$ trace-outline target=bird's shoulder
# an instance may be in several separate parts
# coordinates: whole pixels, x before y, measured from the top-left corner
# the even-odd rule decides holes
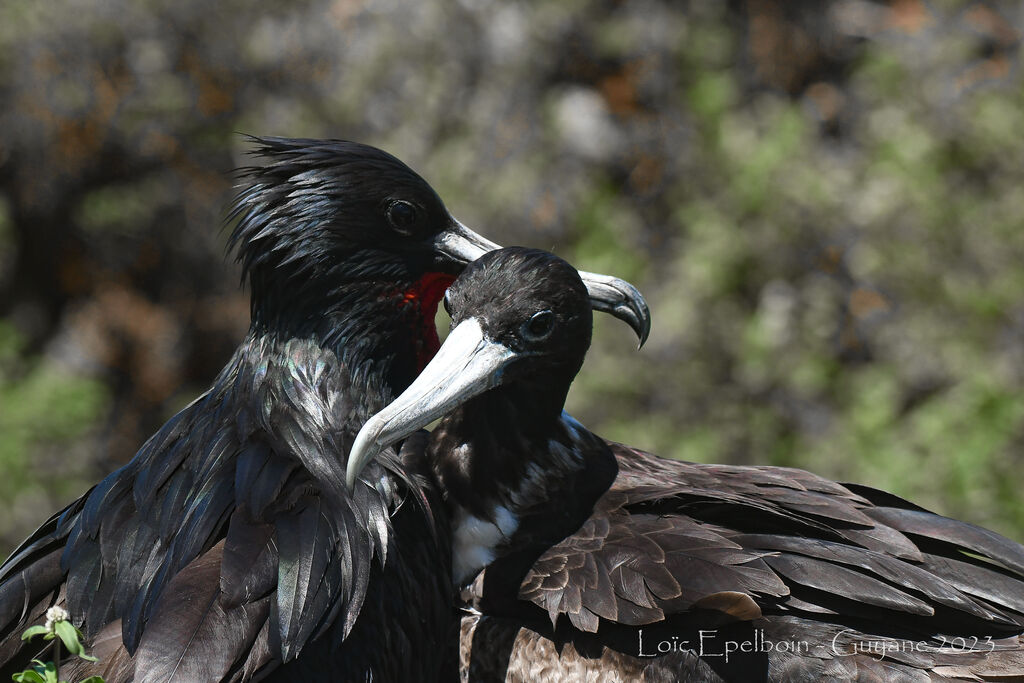
[[[40,552],[52,536],[65,572],[66,601],[73,620],[91,637],[119,621],[125,648],[149,671],[171,675],[195,667],[227,672],[240,666],[257,669],[271,661],[294,659],[308,641],[334,628],[346,634],[358,614],[375,564],[383,564],[391,532],[391,514],[418,482],[404,481],[379,464],[369,472],[376,484],[349,491],[344,485],[344,460],[354,432],[350,423],[356,419],[351,394],[355,379],[339,369],[340,360],[302,343],[291,343],[273,353],[253,353],[225,368],[212,388],[174,416],[145,443],[130,463],[113,473],[54,520],[22,552]],[[216,658],[196,645],[200,643],[221,643]],[[392,470],[399,470],[397,454],[390,454]]]

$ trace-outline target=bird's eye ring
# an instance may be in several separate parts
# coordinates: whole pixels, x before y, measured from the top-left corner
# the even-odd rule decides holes
[[[392,202],[388,205],[386,214],[389,222],[396,231],[404,235],[411,234],[418,218],[418,213],[416,208],[412,203],[402,200],[397,200]]]
[[[546,310],[535,313],[522,327],[522,334],[525,339],[535,342],[544,340],[550,335],[554,328],[555,316],[550,310]]]

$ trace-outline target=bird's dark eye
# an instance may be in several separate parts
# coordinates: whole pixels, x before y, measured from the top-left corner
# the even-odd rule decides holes
[[[553,329],[555,318],[551,311],[541,311],[533,315],[522,327],[522,331],[523,337],[529,341],[541,341],[549,336]]]
[[[394,229],[399,233],[407,235],[411,233],[418,219],[418,213],[416,207],[408,201],[398,200],[391,203],[387,209],[387,216],[388,220]]]
[[[451,307],[450,295],[451,289],[446,289],[443,299],[443,303],[444,309],[450,318],[452,314]]]

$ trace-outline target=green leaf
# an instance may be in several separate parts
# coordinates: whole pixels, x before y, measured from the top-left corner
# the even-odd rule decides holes
[[[80,640],[79,631],[69,621],[59,621],[54,623],[54,630],[70,653],[76,655],[81,656],[84,652],[84,648]]]
[[[90,676],[79,683],[105,683],[105,680],[100,676]]]
[[[16,683],[46,683],[45,679],[40,674],[33,670],[26,670],[22,672],[13,674],[11,679]]]
[[[45,683],[59,683],[57,676],[56,666],[53,662],[47,661],[44,666],[44,677]]]
[[[59,683],[57,677],[56,667],[53,662],[48,662],[44,663],[37,659],[32,660],[33,669],[12,675],[12,680],[18,683]]]
[[[21,638],[26,641],[36,636],[48,633],[48,629],[42,625],[36,625],[29,628],[24,631]]]

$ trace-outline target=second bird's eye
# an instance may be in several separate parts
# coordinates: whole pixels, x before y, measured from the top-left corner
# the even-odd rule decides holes
[[[534,341],[540,341],[549,336],[554,326],[554,314],[550,311],[540,311],[532,316],[530,320],[525,323],[522,328],[523,335],[527,340]]]
[[[394,229],[403,234],[409,234],[417,221],[418,217],[416,207],[408,201],[398,200],[393,202],[388,206],[387,213],[388,220]]]

